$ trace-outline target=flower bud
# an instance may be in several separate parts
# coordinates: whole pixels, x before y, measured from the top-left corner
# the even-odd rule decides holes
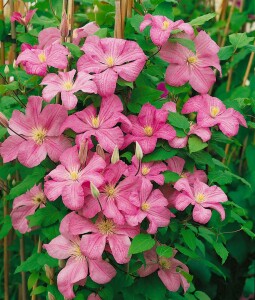
[[[56,299],[52,293],[48,292],[48,300],[56,300]]]
[[[9,122],[5,115],[4,114],[0,112],[0,125],[5,128],[8,128],[9,126]]]
[[[87,157],[88,151],[88,141],[84,142],[81,142],[78,156],[79,156],[79,158],[81,165],[85,165]]]
[[[91,182],[90,183],[90,187],[91,193],[94,198],[98,198],[100,194],[100,193],[96,186]]]
[[[8,74],[10,70],[9,71],[9,66],[7,64],[4,69],[4,73],[7,75]]]
[[[114,150],[111,157],[111,163],[114,164],[120,160],[119,154],[119,150],[117,146],[115,146]]]
[[[62,37],[67,37],[69,33],[68,19],[67,16],[66,12],[64,11],[62,15],[62,18],[60,26],[60,32]]]
[[[48,279],[49,278],[51,280],[55,279],[54,278],[54,270],[51,268],[46,264],[44,265],[45,273]]]
[[[139,143],[136,141],[135,155],[137,159],[141,161],[143,157],[143,152],[141,147]]]
[[[14,58],[13,64],[13,68],[16,69],[18,68],[18,64],[17,66],[16,61]]]
[[[97,143],[96,149],[96,153],[100,156],[105,160],[105,155],[104,151],[99,143],[98,145]]]
[[[65,260],[61,259],[59,259],[58,262],[58,264],[60,268],[64,268],[65,266]]]
[[[93,13],[94,12],[96,14],[97,14],[99,10],[97,5],[94,5]]]
[[[10,181],[12,177],[11,178],[11,174],[8,174],[7,179],[7,181]]]
[[[14,178],[12,181],[12,186],[15,186],[16,184],[16,180]]]

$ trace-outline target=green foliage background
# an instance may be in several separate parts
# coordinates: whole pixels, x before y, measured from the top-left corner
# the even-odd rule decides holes
[[[221,300],[240,299],[241,295],[248,296],[254,293],[255,253],[254,237],[255,207],[255,85],[254,60],[249,77],[249,84],[241,86],[251,53],[255,51],[254,41],[255,31],[244,33],[245,24],[253,22],[252,18],[255,14],[255,1],[246,1],[242,14],[236,6],[231,20],[229,33],[226,39],[226,44],[219,53],[224,73],[213,87],[212,94],[224,101],[225,105],[234,108],[244,114],[249,125],[249,129],[241,128],[237,137],[229,139],[216,130],[208,145],[196,140],[190,140],[189,151],[179,150],[177,154],[185,158],[187,170],[195,165],[208,171],[209,183],[220,185],[228,195],[230,201],[225,205],[226,219],[221,223],[218,215],[214,214],[208,226],[199,226],[187,218],[187,213],[180,213],[167,229],[159,229],[159,235],[162,240],[178,249],[182,261],[187,264],[193,277],[191,287],[186,294],[167,292],[156,274],[139,280],[133,275],[140,266],[137,262],[130,265],[129,274],[124,275],[120,270],[111,283],[99,288],[102,299],[134,300],[147,299],[151,300],[172,299],[203,300],[212,299]],[[2,217],[4,201],[0,201],[0,240],[9,233],[10,299],[14,300],[18,299],[21,272],[26,272],[29,293],[37,281],[37,288],[32,292],[38,295],[39,299],[46,299],[48,290],[58,299],[63,299],[54,285],[50,285],[44,270],[44,264],[58,269],[58,261],[49,257],[46,253],[36,253],[37,237],[39,233],[42,242],[47,242],[59,234],[58,229],[60,221],[67,212],[59,202],[49,203],[29,218],[32,226],[43,227],[24,236],[26,261],[21,264],[19,251],[21,235],[11,229],[10,217]],[[126,21],[125,38],[136,40],[149,57],[156,50],[149,38],[149,30],[139,33],[139,27],[142,17],[139,13],[145,10],[150,13],[164,15],[172,19],[183,19],[187,22],[196,19],[192,25],[204,28],[216,42],[223,37],[227,20],[216,21],[213,15],[202,17],[213,12],[207,1],[187,0],[148,0],[136,5],[134,16]],[[123,96],[128,88],[132,89],[131,101],[126,105],[131,113],[137,113],[143,104],[149,101],[157,107],[163,104],[159,99],[161,93],[155,89],[155,85],[163,80],[166,64],[157,57],[152,57],[137,80],[135,86],[118,81],[118,93]],[[40,95],[40,77],[28,75],[20,69],[16,70],[10,67],[10,75],[14,76],[15,81],[8,85],[0,85],[0,111],[10,117],[14,109],[21,109],[13,97],[12,91],[18,94],[20,99],[26,103],[28,95]],[[113,36],[115,10],[113,1],[82,1],[75,1],[75,27],[79,27],[90,21],[96,21],[102,29],[97,33],[100,37]],[[24,192],[43,179],[47,168],[52,168],[50,161],[46,161],[46,168],[39,166],[31,170],[19,164],[8,163],[0,166],[0,179],[7,181],[10,192],[6,198],[10,207],[14,198]],[[35,6],[38,10],[32,21],[33,29],[27,33],[21,25],[17,25],[17,52],[22,42],[36,44],[38,34],[43,28],[60,25],[62,1],[58,0],[51,1],[39,0]],[[167,159],[175,155],[177,151],[162,144],[147,160]],[[178,105],[182,105],[191,91],[187,85],[180,88],[169,88],[170,96],[179,100]],[[8,50],[12,43],[10,35],[10,21],[6,17],[5,24],[1,23],[0,37]],[[176,114],[169,119],[171,123],[182,135],[188,120]],[[84,300],[98,285],[88,280],[85,288],[80,288],[75,299]],[[0,269],[0,299],[4,299],[3,278],[3,269]],[[226,91],[229,74],[231,67],[233,71],[230,91]],[[175,174],[165,174],[167,183],[178,179]],[[80,56],[80,50],[75,47],[69,49],[75,58]],[[17,171],[21,176],[21,181],[16,184],[13,180]],[[95,96],[93,99],[80,99],[83,105],[89,101],[99,101]],[[3,265],[3,249],[1,241],[0,254],[0,264]],[[138,249],[134,250],[138,258],[142,258],[138,242]],[[6,130],[0,127],[0,139],[5,136]],[[98,13],[93,13],[93,5],[98,5]],[[130,160],[130,152],[123,155]],[[0,66],[0,71],[3,75],[4,66]]]

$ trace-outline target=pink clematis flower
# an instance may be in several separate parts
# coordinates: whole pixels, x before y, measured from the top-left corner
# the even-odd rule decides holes
[[[92,259],[85,256],[80,246],[80,236],[70,234],[70,221],[75,217],[75,213],[73,212],[63,218],[60,225],[60,235],[55,238],[48,244],[44,244],[43,246],[47,251],[50,256],[59,259],[68,259],[66,265],[59,273],[57,277],[57,283],[59,291],[63,294],[63,296],[69,299],[73,299],[75,295],[73,291],[73,285],[79,285],[84,286],[88,275],[90,276],[93,281],[99,284],[104,284],[110,281],[116,274],[115,269],[107,262],[100,259]]]
[[[22,25],[27,26],[30,21],[35,13],[37,9],[33,9],[35,10],[29,10],[25,16],[24,17],[18,12],[13,12],[13,13],[10,19],[12,23],[16,21]]]
[[[156,109],[155,107],[148,103],[142,106],[142,108],[138,116],[130,115],[128,117],[132,124],[131,130],[124,125],[122,125],[123,131],[127,133],[124,144],[122,148],[126,147],[131,143],[137,141],[140,145],[142,149],[144,154],[147,154],[153,152],[156,146],[157,141],[159,138],[169,140],[173,139],[176,135],[175,131],[172,126],[166,123],[168,115],[168,112],[165,110]]]
[[[196,135],[201,138],[202,141],[205,142],[209,141],[211,138],[211,132],[209,128],[204,127],[200,126],[197,124],[191,123],[189,132],[188,132],[187,136],[183,137],[178,137],[176,136],[173,140],[169,141],[169,145],[174,148],[182,148],[186,147],[188,143],[188,139],[190,135]]]
[[[239,124],[247,128],[247,124],[243,116],[237,111],[232,108],[226,109],[226,106],[222,102],[222,101],[215,97],[211,97],[210,95],[199,95],[189,99],[183,106],[182,113],[187,114],[193,112],[197,112],[197,122],[199,126],[206,127],[210,127],[218,125],[220,130],[227,136],[231,137],[237,134],[239,129]]]
[[[128,174],[132,176],[139,176],[155,182],[160,185],[164,185],[164,176],[160,173],[166,171],[167,169],[166,165],[162,162],[157,162],[141,163],[141,166],[139,166],[139,162],[135,155],[132,158],[132,163],[133,164],[128,167]]]
[[[51,28],[46,28],[41,31],[40,32],[38,36],[39,46],[37,46],[41,49],[48,47],[53,44],[60,44],[61,42],[61,34],[60,29],[53,27],[49,27]],[[82,27],[74,29],[73,34],[73,39],[72,43],[76,45],[79,45],[81,39],[94,34],[99,29],[98,25],[93,22],[91,22]]]
[[[168,165],[168,170],[176,173],[183,178],[186,178],[189,182],[190,185],[193,185],[196,180],[198,180],[202,182],[207,183],[207,177],[206,173],[202,170],[198,170],[195,168],[193,173],[182,171],[184,170],[185,160],[179,157],[175,156],[166,161]]]
[[[180,30],[183,31],[191,37],[195,36],[194,35],[194,31],[191,25],[181,20],[174,22],[166,17],[164,16],[153,16],[149,14],[145,14],[144,20],[140,25],[140,31],[144,31],[144,30],[147,26],[151,26],[150,32],[150,36],[153,43],[159,47],[165,44],[168,40],[170,36],[172,31],[176,30]]]
[[[12,223],[14,228],[23,234],[31,231],[28,221],[26,217],[35,213],[36,209],[40,207],[40,208],[45,206],[46,198],[43,192],[41,183],[37,186],[36,184],[34,187],[24,194],[14,199],[12,212],[11,213]]]
[[[96,82],[98,90],[98,94],[105,97],[114,94],[115,89],[118,76],[127,81],[134,82],[143,68],[147,58],[140,47],[136,42],[113,38],[105,38],[101,39],[96,36],[89,36],[86,40],[84,45],[81,49],[86,53],[77,62],[78,71],[83,71],[95,74],[94,81]]]
[[[157,256],[154,246],[154,248],[148,251],[144,252],[145,262],[146,260],[146,266],[142,266],[138,271],[138,273],[141,277],[145,277],[153,273],[158,270],[158,275],[161,280],[165,286],[168,290],[174,292],[178,291],[179,287],[182,286],[185,293],[190,286],[186,279],[181,273],[182,272],[188,273],[189,271],[188,267],[184,264],[178,260],[174,258],[177,252],[178,251],[174,251],[174,255],[170,258],[160,257]]]
[[[171,64],[167,68],[165,79],[168,84],[172,86],[179,86],[183,85],[187,82],[189,82],[193,89],[200,93],[204,94],[207,93],[216,80],[216,77],[213,71],[210,67],[214,67],[221,72],[221,68],[219,62],[218,53],[220,48],[204,31],[200,31],[198,35],[195,37],[194,41],[196,49],[196,54],[187,48],[177,43],[168,42],[164,44],[160,52],[160,57]],[[180,37],[189,38],[187,35],[181,33]]]
[[[102,99],[101,106],[98,114],[94,105],[90,105],[83,110],[72,115],[68,117],[68,118],[61,128],[64,130],[70,128],[79,134],[76,139],[76,143],[79,144],[81,139],[86,139],[91,136],[95,136],[97,140],[103,149],[111,153],[112,153],[115,147],[121,148],[124,142],[124,138],[122,130],[116,125],[121,122],[125,124],[128,128],[132,127],[130,121],[121,113],[123,110],[123,106],[121,101],[115,94],[110,97]]]
[[[98,294],[94,293],[93,293],[89,295],[87,299],[88,300],[102,300]]]
[[[42,96],[45,101],[49,102],[59,93],[61,93],[61,97],[64,107],[70,110],[75,108],[77,104],[78,100],[74,94],[80,90],[86,93],[97,93],[97,88],[95,83],[91,80],[93,77],[86,73],[82,72],[78,73],[75,81],[73,81],[76,70],[73,70],[69,72],[59,72],[59,74],[49,74],[45,76],[40,85],[48,85],[43,89]]]
[[[182,178],[175,183],[174,188],[181,192],[177,197],[175,203],[176,209],[183,211],[186,207],[190,205],[194,205],[193,213],[193,217],[194,221],[202,224],[206,224],[210,219],[212,215],[210,208],[218,211],[223,221],[225,218],[225,213],[224,209],[221,204],[221,202],[225,202],[228,200],[226,194],[219,187],[215,186],[210,187],[206,184],[198,180],[195,181],[192,187],[189,182],[186,178]]]
[[[166,86],[164,82],[162,82],[157,85],[157,90],[159,90],[163,92],[163,94],[159,97],[163,98],[167,98],[169,93],[169,92],[166,88]]]
[[[45,193],[47,197],[50,201],[55,201],[62,194],[62,199],[65,206],[72,210],[77,210],[83,207],[84,201],[84,192],[82,187],[83,183],[88,182],[92,182],[96,186],[101,185],[104,181],[102,176],[99,172],[103,170],[105,166],[105,161],[101,157],[96,154],[90,160],[85,167],[81,165],[78,152],[78,146],[73,147],[68,149],[60,156],[60,165],[46,176],[45,189]]]
[[[99,189],[100,194],[98,198],[100,205],[99,205],[97,200],[91,195],[88,195],[85,200],[85,204],[82,210],[82,214],[87,217],[94,217],[97,213],[101,211],[101,206],[104,215],[108,218],[113,220],[116,224],[123,225],[125,224],[125,218],[126,214],[133,214],[136,212],[136,208],[130,201],[130,193],[138,189],[140,185],[140,181],[137,177],[133,176],[129,176],[122,180],[120,180],[123,175],[126,174],[128,166],[122,161],[118,161],[117,163],[109,165],[105,170],[104,175],[105,182]]]
[[[83,217],[76,215],[72,219],[70,224],[71,226],[71,234],[77,235],[84,234],[81,239],[81,249],[84,254],[88,257],[92,259],[100,259],[107,244],[109,245],[112,254],[117,263],[122,264],[129,262],[130,258],[131,258],[128,254],[129,249],[131,244],[130,238],[134,238],[139,232],[139,227],[130,226],[126,224],[122,225],[118,225],[111,219],[107,219],[100,215],[99,216],[94,224],[89,220]],[[85,234],[83,233],[90,233],[91,234]]]
[[[11,161],[17,158],[21,164],[31,168],[40,164],[45,159],[48,153],[51,160],[57,162],[62,152],[71,146],[70,142],[65,136],[61,135],[60,126],[67,117],[67,112],[65,108],[58,104],[53,104],[47,105],[42,111],[42,97],[34,96],[29,97],[25,115],[21,112],[17,110],[14,111],[12,117],[9,122],[9,132],[10,136],[3,142],[0,148],[0,155],[2,156],[4,163]]]
[[[18,57],[16,61],[17,66],[21,62],[25,69],[28,74],[33,74],[41,76],[45,76],[47,73],[47,67],[49,66],[60,69],[65,69],[68,63],[67,56],[69,52],[65,47],[59,44],[55,44],[48,47],[43,50],[38,48],[34,49],[34,48],[30,49],[28,48],[22,52]]]
[[[135,214],[130,215],[126,215],[126,220],[131,226],[135,226],[142,222],[146,217],[150,223],[147,232],[151,234],[156,234],[158,227],[164,227],[169,225],[170,219],[171,214],[168,208],[167,209],[168,202],[159,189],[154,189],[153,191],[153,186],[151,182],[147,179],[143,179],[140,190],[132,193],[130,197],[130,201],[137,209]]]

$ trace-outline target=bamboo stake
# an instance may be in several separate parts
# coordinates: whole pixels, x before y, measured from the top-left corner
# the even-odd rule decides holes
[[[226,28],[225,26],[224,34],[223,38],[221,42],[221,47],[224,47],[226,40],[226,38],[228,34],[230,26],[231,19],[237,2],[237,0],[233,0],[233,1],[229,14],[227,21]]]
[[[133,0],[127,0],[127,17],[130,18],[132,17],[132,9],[134,2],[133,4]]]
[[[127,13],[127,1],[129,0],[121,0],[120,4],[121,2],[121,38],[124,38],[124,33],[125,21]]]
[[[4,65],[5,63],[5,53],[4,42],[0,41],[0,65]],[[4,20],[4,5],[3,0],[0,0],[0,20]],[[3,81],[0,77],[0,84],[4,83],[3,82]]]
[[[41,253],[42,247],[42,242],[40,238],[41,237],[39,237],[37,249],[37,253]],[[33,287],[32,290],[33,292],[37,286],[37,282],[36,282]],[[32,295],[31,300],[36,300],[36,295]]]
[[[26,283],[26,277],[25,272],[21,272],[22,282],[21,289],[22,299],[27,299],[27,295],[26,290],[27,292]],[[21,263],[25,261],[24,244],[24,237],[22,234],[22,237],[20,239],[20,259]]]
[[[72,42],[72,37],[74,21],[74,0],[68,0],[67,9],[67,13],[69,28],[69,34],[68,41],[71,42]]]
[[[255,53],[253,52],[252,52],[249,59],[245,74],[243,78],[242,86],[245,86],[246,84],[246,82],[249,76],[253,62]],[[255,43],[254,44],[255,46]]]
[[[9,64],[12,64],[14,60],[16,57],[16,31],[15,22],[11,22],[11,35],[13,42],[13,43],[10,50],[9,57]],[[14,11],[14,0],[9,0],[10,10],[10,15],[12,15]]]
[[[121,31],[122,26],[121,15],[121,5],[120,0],[116,0],[115,3],[115,20],[114,37],[117,38],[122,38]]]
[[[9,262],[8,245],[8,235],[4,237],[4,300],[9,300],[9,288],[8,290],[9,284]],[[7,192],[3,191],[3,198],[4,204],[3,202],[4,208],[3,217],[5,218],[8,214],[8,203],[6,200],[6,193]]]

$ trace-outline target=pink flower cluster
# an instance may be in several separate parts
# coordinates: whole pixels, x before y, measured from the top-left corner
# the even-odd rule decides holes
[[[168,97],[167,91],[163,85],[158,88],[164,91],[161,108],[157,108],[150,103],[144,103],[138,115],[125,115],[126,103],[123,99],[115,94],[118,79],[134,82],[144,67],[147,57],[136,42],[112,38],[100,38],[92,35],[98,30],[97,24],[91,23],[74,31],[74,44],[79,45],[82,39],[87,38],[81,48],[84,53],[78,60],[76,69],[67,70],[69,51],[61,42],[61,31],[56,28],[45,29],[39,35],[39,45],[33,46],[25,45],[17,60],[17,64],[21,64],[27,73],[42,76],[42,97],[32,96],[28,98],[25,113],[15,110],[9,122],[5,121],[10,136],[0,145],[0,153],[5,164],[16,159],[25,166],[30,168],[40,165],[47,157],[57,164],[45,177],[43,189],[41,184],[15,199],[11,215],[14,228],[23,233],[31,231],[27,218],[50,201],[54,201],[60,198],[69,212],[60,223],[60,235],[44,245],[49,255],[57,259],[66,259],[66,265],[58,274],[57,281],[59,290],[66,298],[71,299],[75,297],[73,285],[85,285],[88,276],[98,284],[106,284],[116,275],[116,271],[106,258],[111,257],[119,264],[127,264],[130,260],[129,249],[133,238],[140,233],[156,234],[159,228],[167,227],[174,215],[171,209],[182,211],[193,205],[193,220],[201,224],[206,224],[211,218],[213,209],[219,212],[221,219],[226,218],[222,203],[227,201],[227,196],[218,186],[208,186],[206,172],[194,168],[192,173],[184,171],[185,160],[178,156],[165,160],[142,162],[143,154],[150,154],[159,149],[163,143],[173,148],[183,148],[187,146],[189,137],[195,135],[205,142],[211,140],[211,128],[220,130],[230,138],[238,133],[239,125],[246,126],[246,121],[240,113],[231,108],[226,108],[222,101],[206,94],[216,79],[212,66],[221,71],[217,55],[219,48],[203,30],[195,36],[192,27],[182,21],[173,22],[165,17],[147,15],[139,28],[143,31],[146,26],[151,26],[150,34],[153,42],[161,48],[160,57],[170,63],[166,72],[166,83],[173,86],[179,86],[188,82],[200,95],[190,98],[184,105],[181,114],[196,113],[196,121],[192,122],[188,131],[184,137],[178,137],[178,131],[171,126],[171,113],[177,113],[176,103],[164,99]],[[189,285],[182,273],[189,273],[188,267],[175,258],[176,250],[171,258],[157,256],[155,247],[144,254],[147,263],[137,271],[142,278],[156,272],[168,290],[177,291],[181,285],[185,293]],[[78,100],[92,97],[83,93],[101,95],[100,105],[95,101],[68,115],[68,111],[77,108]],[[171,35],[193,41],[196,49],[195,53],[178,43],[169,41]],[[176,172],[180,178],[175,183],[165,184],[164,171]],[[62,104],[48,104],[54,97],[61,98]],[[101,299],[94,292],[88,299]],[[136,155],[133,148],[131,143],[136,143]],[[124,158],[131,154],[130,163]],[[48,66],[59,70],[52,69],[50,74]]]

